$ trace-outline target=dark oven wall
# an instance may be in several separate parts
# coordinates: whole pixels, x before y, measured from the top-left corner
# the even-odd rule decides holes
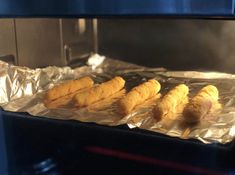
[[[235,61],[234,55],[235,49],[235,21],[229,20],[214,20],[178,19],[134,18],[124,19],[111,18],[107,19],[98,19],[98,39],[99,53],[110,57],[127,61],[142,65],[154,67],[163,67],[174,70],[211,70],[235,73],[234,65]],[[71,65],[74,61],[78,61],[91,52],[95,51],[96,40],[95,23],[90,19],[86,20],[80,19],[49,19],[45,18],[27,19],[18,19],[0,19],[0,60],[11,62],[21,66],[25,66],[33,68],[54,65],[58,66]]]
[[[100,53],[108,56],[142,65],[153,67],[163,67],[174,70],[211,70],[235,73],[234,64],[235,66],[235,21],[225,20],[200,20],[192,19],[188,20],[182,19],[115,19],[103,19],[99,21],[99,51]]]

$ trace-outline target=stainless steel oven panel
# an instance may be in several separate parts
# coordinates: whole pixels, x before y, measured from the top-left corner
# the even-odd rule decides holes
[[[2,59],[5,61],[13,63],[17,63],[17,53],[16,44],[15,29],[14,25],[15,27],[14,19],[0,19],[0,60]]]
[[[0,19],[0,59],[17,64],[17,65],[30,67],[32,68],[50,66],[62,66],[69,65],[84,57],[97,50],[97,25],[96,20],[78,18],[80,19],[58,19],[46,18],[22,19],[16,18],[18,19]]]
[[[52,65],[62,66],[66,64],[64,57],[63,50],[62,39],[62,35],[60,27],[60,19],[16,19],[16,27],[17,43],[18,55],[19,65],[23,66],[27,66],[32,68],[41,67]]]

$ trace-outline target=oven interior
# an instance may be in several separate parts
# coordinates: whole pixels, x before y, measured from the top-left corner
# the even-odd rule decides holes
[[[6,18],[0,20],[0,59],[13,64],[33,68],[52,66],[67,66],[76,67],[82,64],[91,53],[98,53],[108,57],[149,67],[163,67],[169,70],[184,70],[215,71],[235,73],[234,64],[235,38],[234,34],[235,26],[234,20],[154,18],[101,18],[97,19],[75,18],[71,19],[65,18]],[[95,172],[104,173],[111,172],[115,174],[136,172],[140,174],[158,172],[169,174],[214,174],[223,172],[228,173],[234,173],[234,142],[224,145],[216,144],[206,145],[194,140],[182,140],[136,129],[130,131],[125,125],[113,128],[92,124],[70,121],[61,121],[31,117],[24,113],[17,114],[1,111],[5,130],[8,168],[11,174],[51,174],[71,174],[75,172],[85,172],[90,173]]]
[[[179,0],[135,0],[135,3],[123,0],[111,0],[107,1],[99,0],[90,1],[80,0],[48,0],[35,1],[15,0],[11,1],[3,0],[0,6],[0,59],[12,64],[34,68],[42,68],[48,66],[64,66],[77,67],[84,63],[87,57],[94,52],[107,57],[149,67],[161,67],[171,70],[180,70],[215,71],[231,73],[235,73],[234,64],[235,37],[233,32],[235,28],[234,15],[234,0]],[[15,174],[20,175],[43,174],[47,175],[76,174],[178,174],[235,174],[234,163],[235,147],[234,142],[224,145],[216,143],[210,144],[204,144],[193,139],[185,140],[169,137],[164,135],[138,129],[130,129],[125,125],[111,127],[76,121],[64,121],[31,116],[26,113],[18,113],[8,112],[0,109],[0,141],[0,174]]]
[[[235,24],[233,20],[197,19],[188,19],[142,18],[102,18],[96,19],[78,18],[74,19],[64,18],[60,19],[50,18],[6,18],[0,19],[0,59],[18,65],[33,68],[52,66],[64,66],[68,65],[73,67],[79,64],[92,53],[98,53],[105,56],[149,67],[163,67],[169,70],[185,70],[216,71],[234,73],[234,43],[235,38],[233,32],[235,28]]]

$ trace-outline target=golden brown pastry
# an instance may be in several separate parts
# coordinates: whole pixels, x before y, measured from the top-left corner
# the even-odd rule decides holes
[[[51,101],[44,101],[44,105],[48,108],[51,109],[66,108],[70,108],[74,105],[72,105],[72,100],[74,97],[78,92],[78,91],[76,91],[72,93],[61,97]],[[84,88],[80,90],[79,89],[79,92],[83,92],[93,87],[88,87],[90,88]]]
[[[127,115],[125,114],[129,114],[135,107],[136,106],[142,103],[148,99],[152,97],[157,94],[160,90],[161,86],[159,82],[153,79],[150,80],[138,86],[133,88],[126,96],[119,101],[119,108],[121,113]]]
[[[84,92],[76,94],[74,98],[75,105],[78,107],[83,107],[88,106],[100,100],[102,100],[110,96],[124,88],[125,82],[125,80],[118,76],[108,81],[94,87]]]
[[[161,120],[164,116],[165,117],[172,119],[176,119],[174,118],[178,115],[176,114],[182,113],[183,109],[185,105],[188,101],[188,96],[189,89],[186,85],[182,84],[180,84],[168,92],[154,108],[153,110],[154,116],[157,120]]]
[[[220,106],[218,101],[219,97],[219,93],[216,87],[212,85],[208,85],[208,86],[203,87],[197,94],[196,96],[192,98],[188,104],[186,106],[183,112],[183,116],[184,116],[186,122],[191,123],[195,123],[199,121],[203,116],[211,112],[221,107]]]
[[[56,86],[46,92],[45,97],[45,101],[51,101],[56,99],[67,95],[84,88],[92,87],[94,83],[92,79],[89,77],[84,77],[77,80],[70,80],[66,82]]]
[[[88,111],[96,111],[108,109],[111,105],[115,103],[124,96],[126,91],[124,90],[126,89],[123,89],[114,94],[106,98],[95,103],[90,105],[87,107]]]
[[[69,103],[75,94],[76,93],[72,93],[72,94],[67,95],[56,99],[52,101],[44,101],[44,105],[48,108],[51,109],[55,109],[63,107],[69,104]]]

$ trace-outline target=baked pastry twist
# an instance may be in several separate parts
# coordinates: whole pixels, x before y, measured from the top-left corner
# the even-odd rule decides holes
[[[167,117],[174,120],[177,115],[176,114],[182,113],[183,109],[185,105],[188,101],[188,96],[189,89],[186,85],[182,84],[180,84],[168,92],[160,101],[155,107],[153,110],[154,116],[157,120],[161,120],[163,117]]]
[[[58,85],[47,91],[45,95],[45,102],[51,101],[75,92],[81,89],[86,88],[92,87],[94,83],[92,79],[89,77],[85,77],[75,80],[70,80],[61,84]]]
[[[119,108],[121,113],[125,115],[130,113],[134,108],[136,106],[142,103],[148,99],[152,97],[157,94],[160,90],[161,86],[159,82],[153,79],[152,79],[148,81],[139,85],[140,86],[135,87],[124,97],[119,101]]]
[[[186,106],[183,112],[183,116],[184,116],[186,122],[191,123],[195,123],[199,121],[205,115],[209,113],[213,112],[217,109],[221,107],[218,101],[219,97],[219,93],[216,87],[212,85],[210,85],[203,87],[197,94],[197,95],[190,100],[190,101]]]
[[[83,107],[88,106],[96,102],[106,98],[110,96],[124,88],[125,82],[126,81],[122,78],[118,76],[108,81],[94,87],[84,92],[78,93],[74,98],[75,105],[78,107]]]

